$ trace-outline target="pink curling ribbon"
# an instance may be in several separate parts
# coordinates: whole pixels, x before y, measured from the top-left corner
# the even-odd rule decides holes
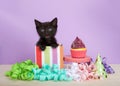
[[[93,63],[92,62],[89,66],[87,63],[82,63],[80,64],[76,63],[72,63],[71,66],[70,66],[67,68],[66,69],[67,72],[66,72],[69,77],[72,77],[73,80],[78,81],[83,81],[93,79],[98,79],[98,77],[95,73],[95,69],[96,69]]]

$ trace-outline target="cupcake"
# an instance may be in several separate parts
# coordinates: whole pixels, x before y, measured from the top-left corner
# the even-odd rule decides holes
[[[82,43],[82,39],[81,41],[77,36],[76,38],[73,42],[71,46],[71,56],[74,58],[82,58],[86,57],[86,52],[87,50],[83,42]]]

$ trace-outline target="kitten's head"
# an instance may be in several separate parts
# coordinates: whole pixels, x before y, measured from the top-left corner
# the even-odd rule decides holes
[[[41,22],[35,19],[36,28],[38,33],[41,38],[49,38],[54,37],[57,31],[57,18],[55,18],[50,22]]]

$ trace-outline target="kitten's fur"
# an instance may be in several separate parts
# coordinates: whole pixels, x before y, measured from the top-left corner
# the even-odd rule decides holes
[[[36,31],[37,29],[38,34],[40,37],[40,38],[36,45],[39,46],[40,49],[44,51],[47,45],[48,46],[53,46],[51,47],[56,48],[58,45],[55,37],[57,30],[57,18],[55,18],[50,22],[41,22],[35,19]]]

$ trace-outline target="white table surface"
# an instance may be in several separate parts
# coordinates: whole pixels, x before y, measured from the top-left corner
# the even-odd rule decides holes
[[[11,69],[11,65],[0,65],[0,86],[120,86],[120,64],[115,64],[111,65],[114,70],[115,70],[115,74],[108,75],[108,78],[103,80],[91,80],[82,82],[70,81],[66,81],[68,82],[64,81],[57,82],[53,81],[43,81],[43,82],[35,80],[29,81],[13,80],[12,80],[9,78],[5,76],[5,72],[10,70]]]

